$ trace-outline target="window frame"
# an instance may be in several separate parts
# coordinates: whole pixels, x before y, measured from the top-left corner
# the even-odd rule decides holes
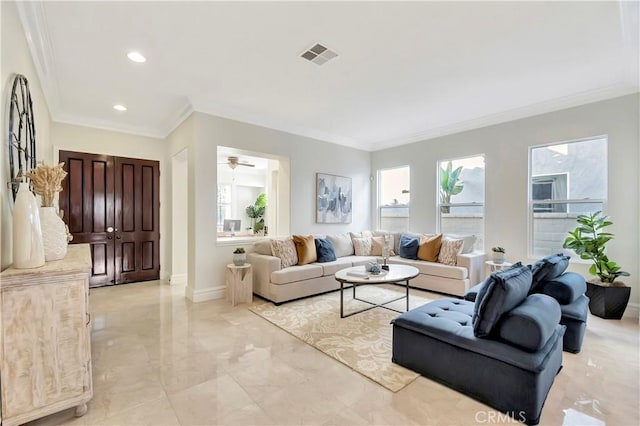
[[[563,204],[567,205],[567,211],[570,204],[593,204],[600,203],[602,206],[602,211],[605,216],[607,211],[608,191],[608,162],[609,150],[608,152],[609,141],[608,134],[602,134],[581,138],[534,145],[529,146],[528,153],[527,197],[527,216],[528,220],[527,227],[527,256],[530,258],[536,258],[540,256],[535,251],[534,224],[535,214],[545,212],[534,212],[534,204],[540,204],[541,200],[544,204]],[[561,173],[552,173],[541,175],[533,175],[533,151],[537,149],[560,145],[567,145],[584,142],[600,140],[604,138],[605,150],[605,157],[601,162],[606,166],[605,179],[603,184],[605,196],[604,198],[589,198],[573,199],[570,195],[570,177],[569,172]],[[559,175],[562,174],[567,174],[567,195],[566,199],[562,199],[533,200],[532,190],[533,178],[543,176]],[[570,258],[570,263],[590,263],[587,261],[583,260],[573,254]],[[564,214],[570,214],[568,211]],[[565,250],[561,248],[558,250]]]

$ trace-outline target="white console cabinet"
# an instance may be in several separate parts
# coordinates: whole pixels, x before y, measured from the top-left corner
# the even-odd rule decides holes
[[[91,263],[89,244],[69,245],[66,257],[62,260],[47,262],[43,267],[32,269],[15,269],[10,267],[0,274],[0,389],[2,426],[18,425],[75,406],[77,416],[83,415],[92,396],[90,332],[90,318],[88,300],[88,286]]]

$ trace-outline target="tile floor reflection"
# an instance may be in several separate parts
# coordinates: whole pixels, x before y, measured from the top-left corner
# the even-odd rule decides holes
[[[245,304],[231,307],[229,302],[221,300],[192,304],[184,298],[184,286],[170,286],[163,280],[91,290],[90,299],[93,323],[92,350],[94,397],[84,418],[74,418],[72,409],[35,421],[30,425],[184,425],[207,424],[232,425],[430,425],[512,424],[516,422],[474,400],[423,377],[394,394],[248,311]],[[639,327],[637,320],[607,321],[590,315],[582,352],[576,355],[564,352],[564,368],[555,379],[542,414],[541,425],[640,425]],[[253,303],[265,303],[255,297]]]

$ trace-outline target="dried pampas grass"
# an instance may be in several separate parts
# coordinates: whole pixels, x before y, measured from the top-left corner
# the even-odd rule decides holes
[[[40,195],[42,199],[42,207],[52,207],[54,199],[56,193],[62,190],[61,182],[66,177],[67,172],[63,170],[64,163],[60,163],[56,166],[47,166],[40,162],[35,169],[33,169],[27,173],[27,177],[31,180],[31,183],[36,194]]]

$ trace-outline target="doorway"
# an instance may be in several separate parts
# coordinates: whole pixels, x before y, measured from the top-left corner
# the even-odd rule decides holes
[[[64,214],[63,218],[73,236],[73,243],[90,243],[92,260],[91,287],[159,279],[160,266],[159,261],[159,162],[155,161],[67,151],[59,151],[59,158],[68,174],[60,194],[59,205]]]

